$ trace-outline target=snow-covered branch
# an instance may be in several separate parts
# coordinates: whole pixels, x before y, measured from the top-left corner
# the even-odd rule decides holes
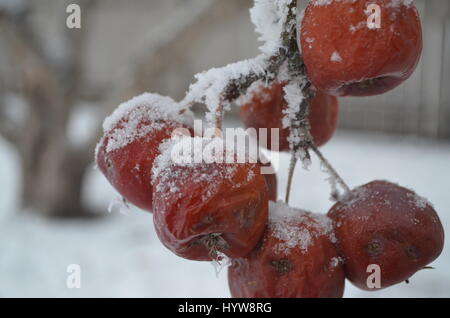
[[[264,53],[255,58],[231,64],[221,68],[214,68],[206,72],[195,75],[197,82],[191,85],[188,93],[182,103],[187,106],[193,105],[195,103],[204,103],[208,108],[209,112],[206,119],[211,126],[215,125],[216,127],[220,128],[221,113],[229,108],[229,104],[246,92],[247,89],[256,81],[262,80],[269,82],[275,79],[279,68],[284,59],[283,55],[266,56]]]
[[[229,109],[230,103],[246,93],[247,89],[256,81],[271,82],[277,78],[280,69],[284,62],[289,56],[291,51],[298,51],[295,28],[297,20],[297,0],[283,0],[279,1],[263,0],[256,0],[254,7],[250,10],[252,19],[257,31],[261,34],[260,39],[264,44],[260,47],[262,54],[255,58],[231,64],[221,68],[217,68],[195,75],[196,83],[191,85],[185,99],[181,102],[188,106],[198,103],[204,103],[209,111],[206,118],[208,124],[220,129],[224,111]]]

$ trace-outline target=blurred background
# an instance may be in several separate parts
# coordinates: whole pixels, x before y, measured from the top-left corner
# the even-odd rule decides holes
[[[225,269],[217,275],[212,264],[190,262],[175,257],[160,244],[153,230],[151,214],[119,205],[120,198],[93,165],[93,152],[101,130],[101,122],[119,103],[145,91],[158,92],[180,100],[197,72],[255,56],[259,45],[247,12],[253,0],[71,0],[0,0],[0,297],[229,297]],[[414,75],[404,85],[382,96],[366,98],[341,99],[342,108],[338,133],[322,150],[351,186],[356,186],[377,179],[386,179],[413,188],[433,202],[448,232],[450,228],[450,57],[450,2],[446,0],[415,0],[423,20],[424,48],[422,60]],[[370,293],[359,291],[348,284],[346,297],[450,297],[450,249],[447,245],[443,254],[433,265],[437,269],[420,271],[407,283],[386,290]],[[330,208],[329,189],[319,165],[315,164],[309,171],[297,170],[294,186],[293,206],[324,213]],[[81,29],[66,28],[67,7],[71,2],[81,5]],[[69,264],[80,264],[82,286],[78,289],[66,288]],[[283,197],[289,157],[283,154],[279,157],[279,196]],[[227,125],[239,126],[236,108],[227,115]],[[275,154],[267,153],[276,161]]]

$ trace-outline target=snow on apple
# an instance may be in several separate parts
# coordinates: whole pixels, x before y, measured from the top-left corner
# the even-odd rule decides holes
[[[339,108],[336,96],[367,96],[385,93],[409,78],[416,68],[422,49],[422,30],[417,10],[411,0],[378,0],[383,12],[381,29],[373,30],[361,24],[367,19],[366,8],[373,0],[349,1],[311,0],[304,12],[299,12],[296,0],[256,0],[249,14],[261,41],[260,56],[197,74],[181,103],[156,94],[145,94],[121,105],[104,123],[104,135],[98,146],[96,158],[99,168],[127,201],[152,212],[157,235],[164,246],[180,257],[198,261],[212,261],[217,269],[229,265],[228,279],[232,297],[342,297],[346,278],[362,289],[369,289],[365,284],[368,265],[377,263],[384,272],[383,288],[402,282],[438,257],[442,251],[444,234],[439,217],[430,203],[410,190],[386,181],[375,181],[352,190],[318,147],[330,140],[336,128]],[[235,149],[227,148],[221,129],[224,115],[235,101],[240,105],[241,117],[246,128],[279,128],[279,150],[292,153],[285,202],[272,202],[277,199],[276,176],[268,177],[261,174],[262,163],[259,159],[229,162],[223,159],[236,156]],[[295,191],[302,195],[302,187],[291,189],[294,170],[299,159],[307,169],[312,159],[311,152],[316,155],[331,184],[331,197],[337,202],[327,215],[310,213],[289,206],[289,193]],[[206,123],[215,133],[207,138],[193,134],[191,108],[196,102],[207,106]],[[176,129],[183,129],[185,133],[171,136]],[[345,190],[341,196],[338,188]]]

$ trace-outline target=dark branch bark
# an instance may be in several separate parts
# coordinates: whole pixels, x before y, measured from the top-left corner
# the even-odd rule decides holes
[[[280,49],[280,51],[278,54],[271,57],[267,60],[266,72],[261,74],[252,73],[246,76],[243,76],[238,79],[231,81],[226,87],[223,94],[225,100],[229,102],[233,102],[238,98],[246,93],[249,87],[254,83],[258,81],[263,81],[269,83],[275,80],[276,76],[277,78],[278,71],[281,66],[286,59],[286,55],[283,49]]]

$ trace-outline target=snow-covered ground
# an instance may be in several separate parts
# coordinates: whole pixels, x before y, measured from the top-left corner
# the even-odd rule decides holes
[[[134,209],[127,216],[116,211],[107,217],[92,222],[69,222],[53,221],[17,212],[17,195],[19,175],[17,158],[11,148],[0,139],[0,296],[41,297],[229,297],[225,269],[217,278],[212,264],[186,261],[174,256],[160,244],[153,229],[151,215]],[[433,202],[446,229],[450,232],[450,143],[414,138],[397,137],[375,133],[342,131],[322,150],[351,186],[356,186],[375,179],[387,179],[412,188]],[[410,285],[402,284],[386,290],[369,293],[360,291],[347,283],[346,297],[450,297],[450,248],[447,244],[443,254],[433,265],[437,269],[421,271],[412,278]],[[325,213],[331,205],[326,177],[316,162],[308,172],[298,168],[293,189],[292,205],[318,212]],[[87,181],[86,200],[107,212],[108,203],[116,194],[97,171],[92,170]],[[81,268],[82,289],[70,289],[66,288],[67,268],[68,264],[79,264]],[[281,198],[283,195],[289,157],[283,154],[280,159],[279,183]]]

